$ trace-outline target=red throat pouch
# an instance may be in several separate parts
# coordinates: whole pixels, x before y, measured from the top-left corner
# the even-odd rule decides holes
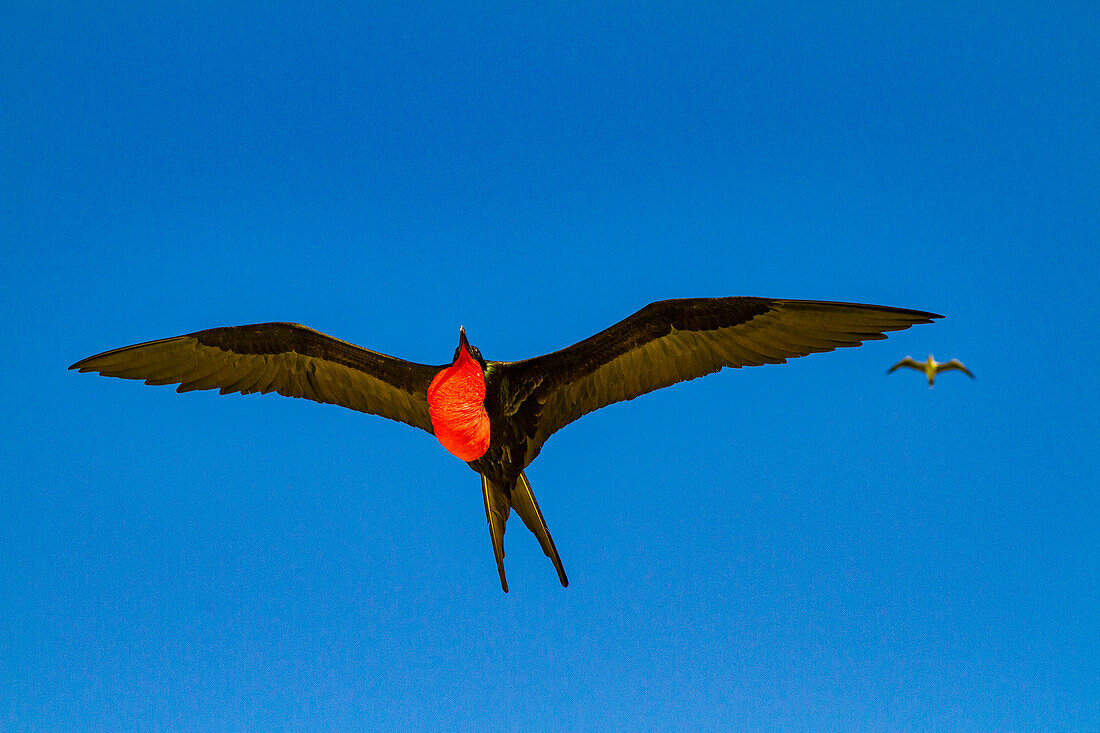
[[[463,461],[473,461],[482,456],[488,450],[490,439],[490,425],[484,402],[486,392],[483,372],[479,363],[469,355],[463,346],[458,358],[453,365],[442,370],[435,376],[427,391],[430,417],[436,437],[448,451]]]

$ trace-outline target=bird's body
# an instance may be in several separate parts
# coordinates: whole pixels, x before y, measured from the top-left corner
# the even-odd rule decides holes
[[[433,433],[444,447],[481,476],[483,497],[502,588],[508,591],[503,565],[503,533],[511,508],[515,510],[553,562],[563,586],[569,583],[524,471],[554,432],[594,409],[726,368],[784,362],[789,358],[851,346],[942,316],[925,312],[862,304],[733,297],[670,300],[653,303],[600,333],[557,352],[517,362],[487,361],[468,342],[463,329],[451,363],[437,366],[417,364],[363,349],[297,324],[275,323],[216,328],[113,350],[80,361],[70,368],[160,384],[178,384],[177,391],[218,388],[222,392],[272,392],[334,404],[400,421]]]
[[[903,367],[914,369],[925,374],[930,388],[934,386],[935,377],[940,373],[951,370],[959,370],[966,374],[973,379],[974,375],[957,359],[953,359],[947,362],[940,363],[935,360],[931,353],[925,362],[918,362],[909,355],[891,367],[887,372],[889,374]]]

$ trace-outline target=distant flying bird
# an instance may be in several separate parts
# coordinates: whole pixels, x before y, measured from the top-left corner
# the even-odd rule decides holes
[[[755,366],[885,338],[885,333],[943,317],[932,313],[874,305],[741,297],[666,300],[652,303],[617,324],[560,351],[516,362],[487,361],[461,330],[451,364],[426,366],[370,351],[297,324],[271,323],[217,328],[116,349],[77,362],[69,368],[158,385],[178,384],[177,392],[218,388],[221,393],[271,392],[333,404],[407,423],[433,434],[445,448],[480,475],[484,504],[501,585],[507,593],[503,540],[506,522],[513,507],[555,566],[562,587],[568,586],[567,576],[524,471],[552,434],[585,414],[605,406],[730,367]]]
[[[973,379],[974,375],[958,359],[953,359],[948,362],[942,363],[936,362],[930,353],[926,362],[918,362],[909,356],[904,358],[888,370],[887,374],[892,373],[899,368],[904,367],[912,368],[925,374],[930,388],[933,387],[935,376],[944,371],[953,370],[962,371]]]

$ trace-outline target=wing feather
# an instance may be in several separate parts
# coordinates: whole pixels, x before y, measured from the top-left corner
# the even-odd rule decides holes
[[[735,297],[668,300],[653,303],[600,333],[557,352],[519,362],[501,363],[514,389],[512,410],[531,409],[537,412],[534,433],[529,436],[527,459],[532,460],[548,437],[568,423],[605,405],[633,398],[673,384],[731,368],[784,362],[788,359],[860,344],[864,341],[886,338],[885,333],[943,317],[933,313],[865,304]]]
[[[190,391],[210,389],[223,383],[231,370],[231,364],[227,361],[219,360],[201,361],[190,370],[185,379],[181,382],[175,391],[182,393]]]
[[[961,371],[973,379],[974,375],[962,362],[957,359],[953,359],[948,362],[937,366],[937,373],[949,370],[957,370]]]
[[[229,381],[220,388],[219,392],[224,395],[233,392],[239,392],[243,394],[249,393],[250,389],[256,382],[268,365],[262,361],[256,361],[244,360],[243,364],[237,379]]]
[[[218,328],[116,349],[82,360],[69,368],[127,379],[141,379],[152,385],[178,384],[177,392],[218,388],[221,393],[274,393],[337,405],[399,421],[432,432],[426,397],[427,386],[441,367],[417,364],[367,350],[297,324],[270,323]]]
[[[917,362],[909,356],[907,356],[888,369],[887,374],[891,373],[903,367],[911,368],[923,372],[923,365]]]

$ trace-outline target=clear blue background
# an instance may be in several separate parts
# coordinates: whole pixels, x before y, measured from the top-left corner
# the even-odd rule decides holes
[[[0,31],[0,299],[6,357],[0,361],[0,722],[4,730],[536,729],[1100,729],[1100,512],[1096,370],[1100,224],[1100,25],[1095,3],[739,4],[734,11],[664,3],[360,4],[124,3],[113,8],[24,2],[6,5]],[[488,358],[520,359],[572,344],[658,298],[738,294],[871,302],[937,311],[948,318],[857,349],[712,376],[597,412],[554,436],[529,473],[573,584],[563,590],[535,541],[517,522],[507,536],[510,595],[499,591],[476,476],[425,434],[393,422],[299,400],[189,393],[67,372],[70,362],[110,347],[221,325],[291,319],[382,352],[433,364],[450,359],[461,323]],[[945,374],[930,391],[918,373],[883,374],[899,357],[962,358],[979,378]]]

